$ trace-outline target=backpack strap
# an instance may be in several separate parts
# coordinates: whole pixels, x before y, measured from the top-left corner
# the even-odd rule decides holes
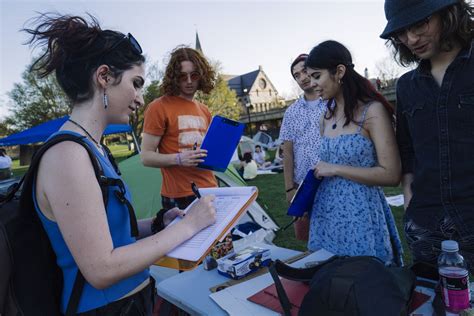
[[[102,144],[104,151],[107,157],[111,163],[114,169],[118,175],[121,175],[121,173],[115,159],[112,154],[109,148],[106,146]]]
[[[72,316],[76,315],[77,307],[78,307],[84,286],[86,280],[78,268],[78,271],[74,282],[72,291],[66,310],[65,316]]]
[[[126,190],[125,191],[125,186],[122,180],[118,178],[118,179],[107,178],[108,182],[107,185],[118,186],[120,190],[115,190],[114,192],[116,196],[122,204],[125,204],[128,210],[129,214],[131,229],[131,237],[138,237],[139,234],[137,220],[135,212],[133,206],[130,201],[126,198],[125,194]],[[119,168],[110,150],[107,146],[103,145],[103,148],[105,152],[107,157],[118,175],[121,175]]]
[[[38,149],[33,156],[32,161],[28,170],[21,182],[25,181],[25,186],[32,188],[33,182],[37,172],[38,167],[42,157],[47,150],[53,146],[61,142],[66,141],[71,141],[76,143],[80,145],[86,149],[88,153],[92,163],[95,174],[101,188],[104,204],[107,205],[108,197],[107,188],[102,185],[105,177],[103,169],[98,159],[92,150],[85,141],[85,136],[79,136],[68,134],[60,134],[51,138]]]
[[[326,264],[344,257],[345,256],[339,256],[335,255],[323,261],[313,262],[308,263],[309,266],[304,268],[297,268],[289,265],[285,263],[278,259],[274,262],[274,266],[276,271],[278,275],[286,279],[295,281],[308,282],[312,279],[316,272],[317,272]]]

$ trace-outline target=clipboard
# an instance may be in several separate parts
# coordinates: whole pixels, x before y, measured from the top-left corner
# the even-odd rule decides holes
[[[223,172],[226,170],[243,134],[245,124],[217,115],[213,117],[200,148],[208,150],[207,156],[202,163],[198,164],[198,167],[211,170]]]
[[[165,256],[153,264],[179,270],[185,271],[194,269],[204,260],[216,243],[222,240],[235,225],[258,196],[258,187],[223,187],[221,188],[207,188],[199,189],[200,194],[204,196],[209,194],[213,194],[217,197],[228,196],[241,192],[242,200],[238,203],[239,207],[232,210],[230,217],[222,220],[219,219],[220,215],[227,214],[225,211],[219,214],[219,210],[216,206],[217,218],[217,223],[203,230],[171,251]],[[208,243],[203,242],[200,248],[199,254],[192,260],[184,259],[179,255],[185,253],[185,248],[187,243],[193,243],[200,242],[200,233],[208,229],[212,231],[212,236],[218,236]],[[182,219],[176,218],[170,225]],[[196,200],[184,211],[186,212],[197,200]]]
[[[319,179],[314,176],[314,170],[310,169],[308,172],[303,181],[299,186],[291,202],[290,206],[288,210],[287,215],[297,217],[302,217],[305,212],[310,212],[313,204],[316,193],[323,179]]]

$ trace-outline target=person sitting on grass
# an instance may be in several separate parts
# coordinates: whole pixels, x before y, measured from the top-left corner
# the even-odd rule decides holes
[[[279,146],[276,153],[273,163],[275,166],[279,166],[283,164],[284,155],[283,146]]]
[[[262,148],[260,145],[256,145],[255,148],[255,152],[254,157],[255,161],[257,164],[258,168],[262,169],[271,165],[271,162],[267,161],[266,160],[266,153]]]
[[[249,180],[254,179],[257,175],[257,164],[254,159],[253,161],[252,155],[250,152],[246,152],[243,156],[241,163],[240,161],[240,166],[238,170],[239,173],[244,180]]]

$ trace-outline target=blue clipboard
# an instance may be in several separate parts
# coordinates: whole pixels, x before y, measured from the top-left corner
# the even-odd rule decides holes
[[[201,149],[207,149],[207,157],[204,158],[204,162],[198,164],[198,167],[211,170],[223,172],[226,170],[243,134],[245,124],[217,115],[213,117],[213,118],[204,138]]]
[[[314,201],[315,196],[318,189],[323,179],[319,179],[314,176],[314,170],[310,169],[308,172],[303,181],[298,188],[292,200],[289,208],[287,214],[288,215],[296,217],[302,217],[305,212],[311,212]]]

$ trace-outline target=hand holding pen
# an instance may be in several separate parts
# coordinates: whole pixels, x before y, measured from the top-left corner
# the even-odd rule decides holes
[[[213,202],[216,196],[212,195],[206,195],[202,197],[197,186],[193,183],[191,183],[192,190],[199,200],[194,203],[189,209],[186,214],[185,220],[192,224],[192,226],[195,230],[194,233],[196,233],[202,229],[206,227],[215,223],[216,219],[216,211]]]

